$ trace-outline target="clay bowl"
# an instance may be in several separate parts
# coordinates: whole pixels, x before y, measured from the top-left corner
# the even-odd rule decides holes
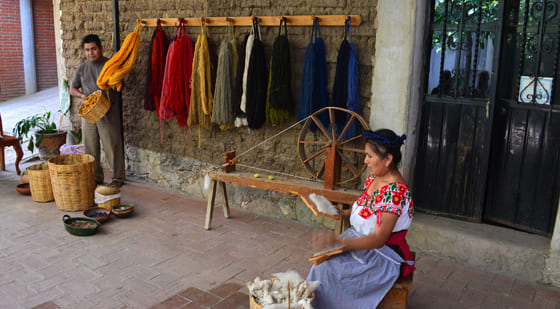
[[[93,207],[88,209],[83,212],[84,216],[89,217],[87,218],[93,219],[101,223],[105,222],[110,217],[111,211],[111,210],[101,207]]]
[[[124,218],[129,217],[132,213],[134,208],[133,204],[120,204],[118,205],[113,207],[112,209],[112,213],[116,216],[120,218]]]
[[[16,187],[16,191],[20,193],[21,194],[26,195],[30,195],[31,193],[30,187],[29,183],[21,183],[23,184],[18,184]]]
[[[78,236],[87,236],[95,234],[97,230],[101,224],[97,221],[93,219],[87,218],[75,217],[71,217],[67,215],[63,215],[63,221],[65,228],[70,234]]]

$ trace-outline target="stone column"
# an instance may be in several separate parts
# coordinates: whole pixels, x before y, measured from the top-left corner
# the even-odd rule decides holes
[[[29,95],[37,92],[37,86],[36,69],[34,37],[33,24],[32,0],[20,0],[20,16],[21,26],[22,42],[23,56],[24,72],[26,95]]]

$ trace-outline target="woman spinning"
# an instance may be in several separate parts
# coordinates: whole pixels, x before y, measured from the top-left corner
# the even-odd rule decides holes
[[[366,139],[365,150],[365,161],[370,173],[364,185],[364,192],[354,203],[351,209],[339,211],[343,218],[350,218],[351,227],[338,236],[335,242],[343,246],[344,252],[318,265],[312,267],[308,276],[307,281],[318,281],[322,283],[315,293],[314,308],[320,309],[345,308],[376,308],[400,275],[405,277],[411,274],[414,269],[414,263],[405,236],[413,216],[413,203],[410,191],[397,167],[402,157],[400,149],[407,135],[399,136],[387,128],[375,131],[363,131],[362,136]]]

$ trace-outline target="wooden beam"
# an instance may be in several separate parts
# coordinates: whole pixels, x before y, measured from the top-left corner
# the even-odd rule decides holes
[[[314,19],[318,19],[320,26],[344,26],[346,21],[351,17],[352,26],[358,26],[362,24],[362,19],[360,15],[302,15],[298,16],[255,16],[233,17],[200,17],[184,18],[184,26],[200,26],[204,22],[209,26],[227,26],[231,23],[232,26],[252,26],[253,19],[259,17],[259,26],[279,26],[280,21],[285,18],[288,26],[312,26]],[[178,26],[181,18],[161,18],[139,19],[143,26],[152,27],[156,27],[158,19],[162,26]]]
[[[356,190],[336,189],[330,190],[324,188],[320,182],[316,182],[290,179],[286,177],[271,180],[264,178],[256,178],[252,175],[247,173],[241,173],[235,172],[231,173],[209,172],[211,179],[217,181],[260,189],[302,196],[307,196],[312,193],[324,196],[333,203],[352,205],[362,192]]]

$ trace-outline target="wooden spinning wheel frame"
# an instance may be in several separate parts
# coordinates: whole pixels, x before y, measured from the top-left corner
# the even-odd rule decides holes
[[[298,150],[300,158],[306,170],[311,174],[313,178],[324,181],[324,187],[327,189],[334,189],[335,185],[338,185],[349,182],[359,177],[366,168],[363,162],[363,156],[364,152],[363,148],[357,148],[353,147],[352,143],[361,140],[361,131],[370,129],[368,125],[360,115],[352,111],[337,107],[325,107],[312,114],[305,122],[300,132],[298,139]],[[354,123],[358,124],[359,132],[356,136],[346,136]],[[337,129],[341,126],[336,123],[337,114],[344,116],[347,120],[341,130]],[[308,135],[315,126],[316,128],[313,140],[309,140]],[[346,173],[342,174],[342,167],[351,173]],[[328,124],[324,124],[321,119],[328,119]]]

